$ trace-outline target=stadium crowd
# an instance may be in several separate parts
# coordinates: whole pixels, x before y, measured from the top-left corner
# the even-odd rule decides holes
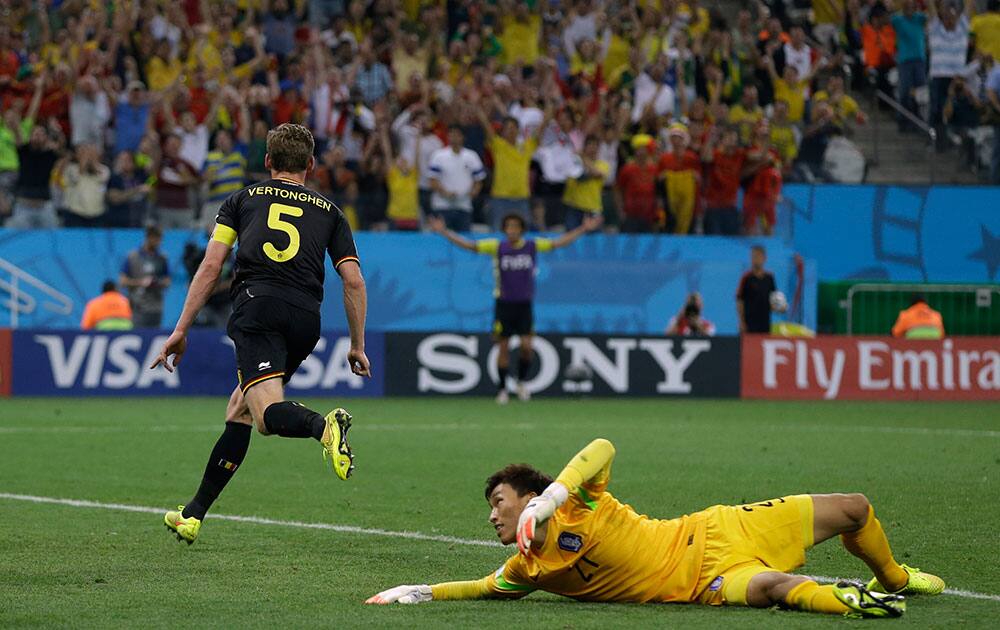
[[[9,227],[114,226],[208,227],[222,199],[251,181],[267,178],[264,160],[267,131],[284,122],[304,123],[317,139],[313,186],[339,204],[357,229],[420,229],[427,213],[436,213],[458,230],[517,212],[538,228],[579,225],[587,214],[603,213],[610,230],[726,234],[771,232],[782,182],[835,180],[827,167],[832,144],[851,154],[850,134],[867,119],[849,92],[874,81],[916,112],[915,90],[930,81],[930,122],[962,131],[1000,122],[1000,14],[996,0],[981,14],[946,0],[918,12],[914,1],[815,0],[805,14],[779,0],[733,8],[729,17],[694,0],[545,0],[521,1],[423,0],[124,0],[112,3],[83,0],[0,1],[0,103],[0,212]],[[1000,150],[995,151],[993,175],[1000,183]]]

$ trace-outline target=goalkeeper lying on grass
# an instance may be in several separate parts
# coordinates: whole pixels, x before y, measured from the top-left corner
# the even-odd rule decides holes
[[[367,599],[368,604],[415,603],[436,600],[519,598],[539,589],[585,601],[674,602],[761,607],[776,605],[798,610],[877,617],[898,617],[906,610],[901,593],[939,594],[945,583],[938,577],[895,562],[885,534],[867,498],[860,494],[797,495],[739,506],[718,506],[670,520],[651,520],[616,500],[607,490],[615,449],[608,440],[596,439],[573,458],[555,481],[528,465],[510,465],[488,478],[485,493],[491,507],[490,520],[503,544],[517,543],[519,552],[495,572],[479,580],[395,587]],[[839,534],[845,548],[866,563],[876,576],[867,584],[848,582],[821,586],[809,578],[788,573],[804,564],[806,550]]]

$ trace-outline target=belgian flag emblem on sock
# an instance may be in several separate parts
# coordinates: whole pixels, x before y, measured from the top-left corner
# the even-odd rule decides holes
[[[219,459],[218,465],[228,471],[233,472],[237,471],[238,465],[234,463],[224,459]]]

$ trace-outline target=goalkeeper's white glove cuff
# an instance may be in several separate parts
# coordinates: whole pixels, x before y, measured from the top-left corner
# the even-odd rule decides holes
[[[557,508],[567,501],[569,494],[568,489],[561,483],[557,481],[554,481],[544,490],[542,496],[552,499],[552,500]]]

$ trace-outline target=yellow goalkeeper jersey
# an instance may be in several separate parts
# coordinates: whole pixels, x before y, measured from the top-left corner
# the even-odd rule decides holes
[[[593,485],[585,483],[548,521],[545,542],[540,550],[534,550],[527,558],[519,554],[512,557],[486,581],[494,595],[522,595],[538,589],[586,601],[685,602],[694,600],[704,553],[706,525],[703,514],[687,515],[669,520],[651,519],[634,511],[629,505],[623,504],[606,491],[607,481]]]

